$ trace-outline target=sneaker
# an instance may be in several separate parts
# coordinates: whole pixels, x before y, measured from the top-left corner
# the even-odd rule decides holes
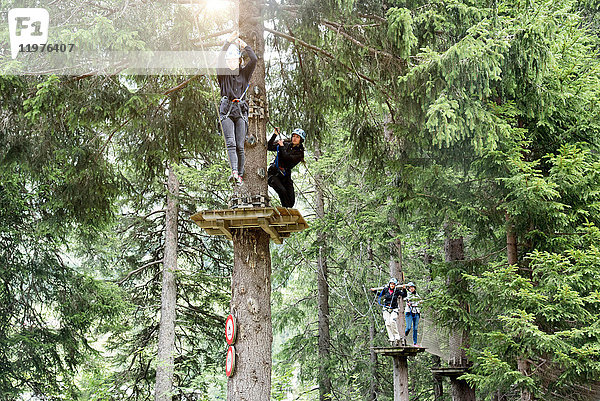
[[[236,185],[241,185],[243,184],[243,180],[241,176],[240,176],[236,170],[233,170],[232,175],[234,183],[238,184]]]

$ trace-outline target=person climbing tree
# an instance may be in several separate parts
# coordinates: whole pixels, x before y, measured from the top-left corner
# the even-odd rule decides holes
[[[268,185],[272,187],[278,194],[283,207],[292,208],[295,203],[295,195],[293,181],[291,177],[291,170],[299,163],[304,160],[304,150],[303,143],[306,137],[306,133],[301,128],[296,128],[292,133],[291,141],[275,140],[279,135],[279,129],[275,130],[268,143],[268,150],[277,152],[274,160],[268,168]]]
[[[413,346],[420,346],[417,344],[417,340],[418,332],[417,334],[419,319],[420,321],[420,309],[419,305],[422,298],[417,294],[416,287],[413,282],[409,282],[406,286],[408,289],[408,293],[405,293],[405,317],[406,323],[405,336],[409,335],[411,328],[413,332]]]
[[[230,179],[239,185],[243,184],[245,157],[244,147],[248,124],[248,105],[244,98],[249,86],[249,82],[257,63],[257,58],[251,47],[238,37],[239,32],[233,32],[227,40],[223,47],[219,57],[219,68],[223,66],[224,60],[230,72],[226,74],[217,74],[220,91],[222,97],[219,108],[220,122],[225,140],[229,162],[232,170]],[[249,58],[248,64],[242,66],[242,55],[239,49],[244,49]],[[230,73],[239,69],[237,74]]]
[[[384,287],[378,297],[378,302],[383,308],[383,317],[384,319],[389,341],[391,345],[400,345],[401,339],[398,329],[397,323],[398,313],[398,299],[406,297],[407,293],[404,287],[397,286],[398,282],[397,279],[392,277],[389,281],[388,286]]]

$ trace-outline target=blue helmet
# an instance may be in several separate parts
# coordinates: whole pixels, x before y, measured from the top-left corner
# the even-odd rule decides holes
[[[296,134],[297,135],[301,137],[303,141],[306,139],[306,134],[304,130],[300,128],[297,128],[293,130],[292,135]]]
[[[392,283],[396,285],[398,284],[398,280],[396,278],[392,277],[391,279],[390,277],[389,283]]]

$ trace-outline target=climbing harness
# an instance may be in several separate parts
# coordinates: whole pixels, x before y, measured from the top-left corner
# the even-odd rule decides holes
[[[248,125],[248,117],[243,115],[244,114],[241,109],[241,105],[245,103],[244,98],[245,95],[250,85],[248,84],[246,88],[240,97],[241,98],[232,99],[229,103],[229,107],[227,113],[222,117],[220,119],[221,122],[228,118],[229,117],[232,110],[234,104],[237,104],[240,115]],[[224,100],[229,101],[229,100],[227,96],[223,96],[221,100],[222,101]]]
[[[286,175],[285,170],[282,170],[279,166],[279,157],[280,145],[278,144],[276,148],[276,156],[274,160],[271,165],[272,166],[276,169],[275,171],[285,177]]]

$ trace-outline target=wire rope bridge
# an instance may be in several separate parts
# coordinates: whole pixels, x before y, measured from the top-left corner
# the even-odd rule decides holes
[[[452,387],[468,387],[467,382],[461,379],[462,375],[469,372],[470,365],[466,359],[462,359],[459,345],[454,343],[455,331],[440,325],[438,321],[429,319],[422,316],[419,323],[418,336],[420,346],[409,346],[405,337],[399,344],[380,347],[372,346],[370,351],[376,355],[393,358],[393,373],[394,401],[409,401],[409,377],[408,364],[409,358],[413,358],[422,353],[426,352],[437,357],[431,370],[434,380],[434,388],[435,400],[443,400],[443,388],[442,381],[444,377],[449,378]],[[403,333],[405,325],[403,317],[397,320],[399,333]],[[385,287],[378,287],[369,289],[375,296]],[[452,400],[467,400],[468,398],[455,397],[453,389]],[[378,304],[376,299],[371,299],[372,305]],[[404,310],[402,300],[399,309]]]
[[[241,198],[233,199],[229,209],[200,211],[190,217],[193,221],[210,235],[224,236],[231,241],[233,237],[233,230],[238,229],[261,228],[268,234],[273,242],[277,244],[282,244],[284,239],[289,237],[292,233],[304,230],[309,227],[300,212],[296,209],[269,206],[268,201],[265,197],[254,197],[250,198]]]

